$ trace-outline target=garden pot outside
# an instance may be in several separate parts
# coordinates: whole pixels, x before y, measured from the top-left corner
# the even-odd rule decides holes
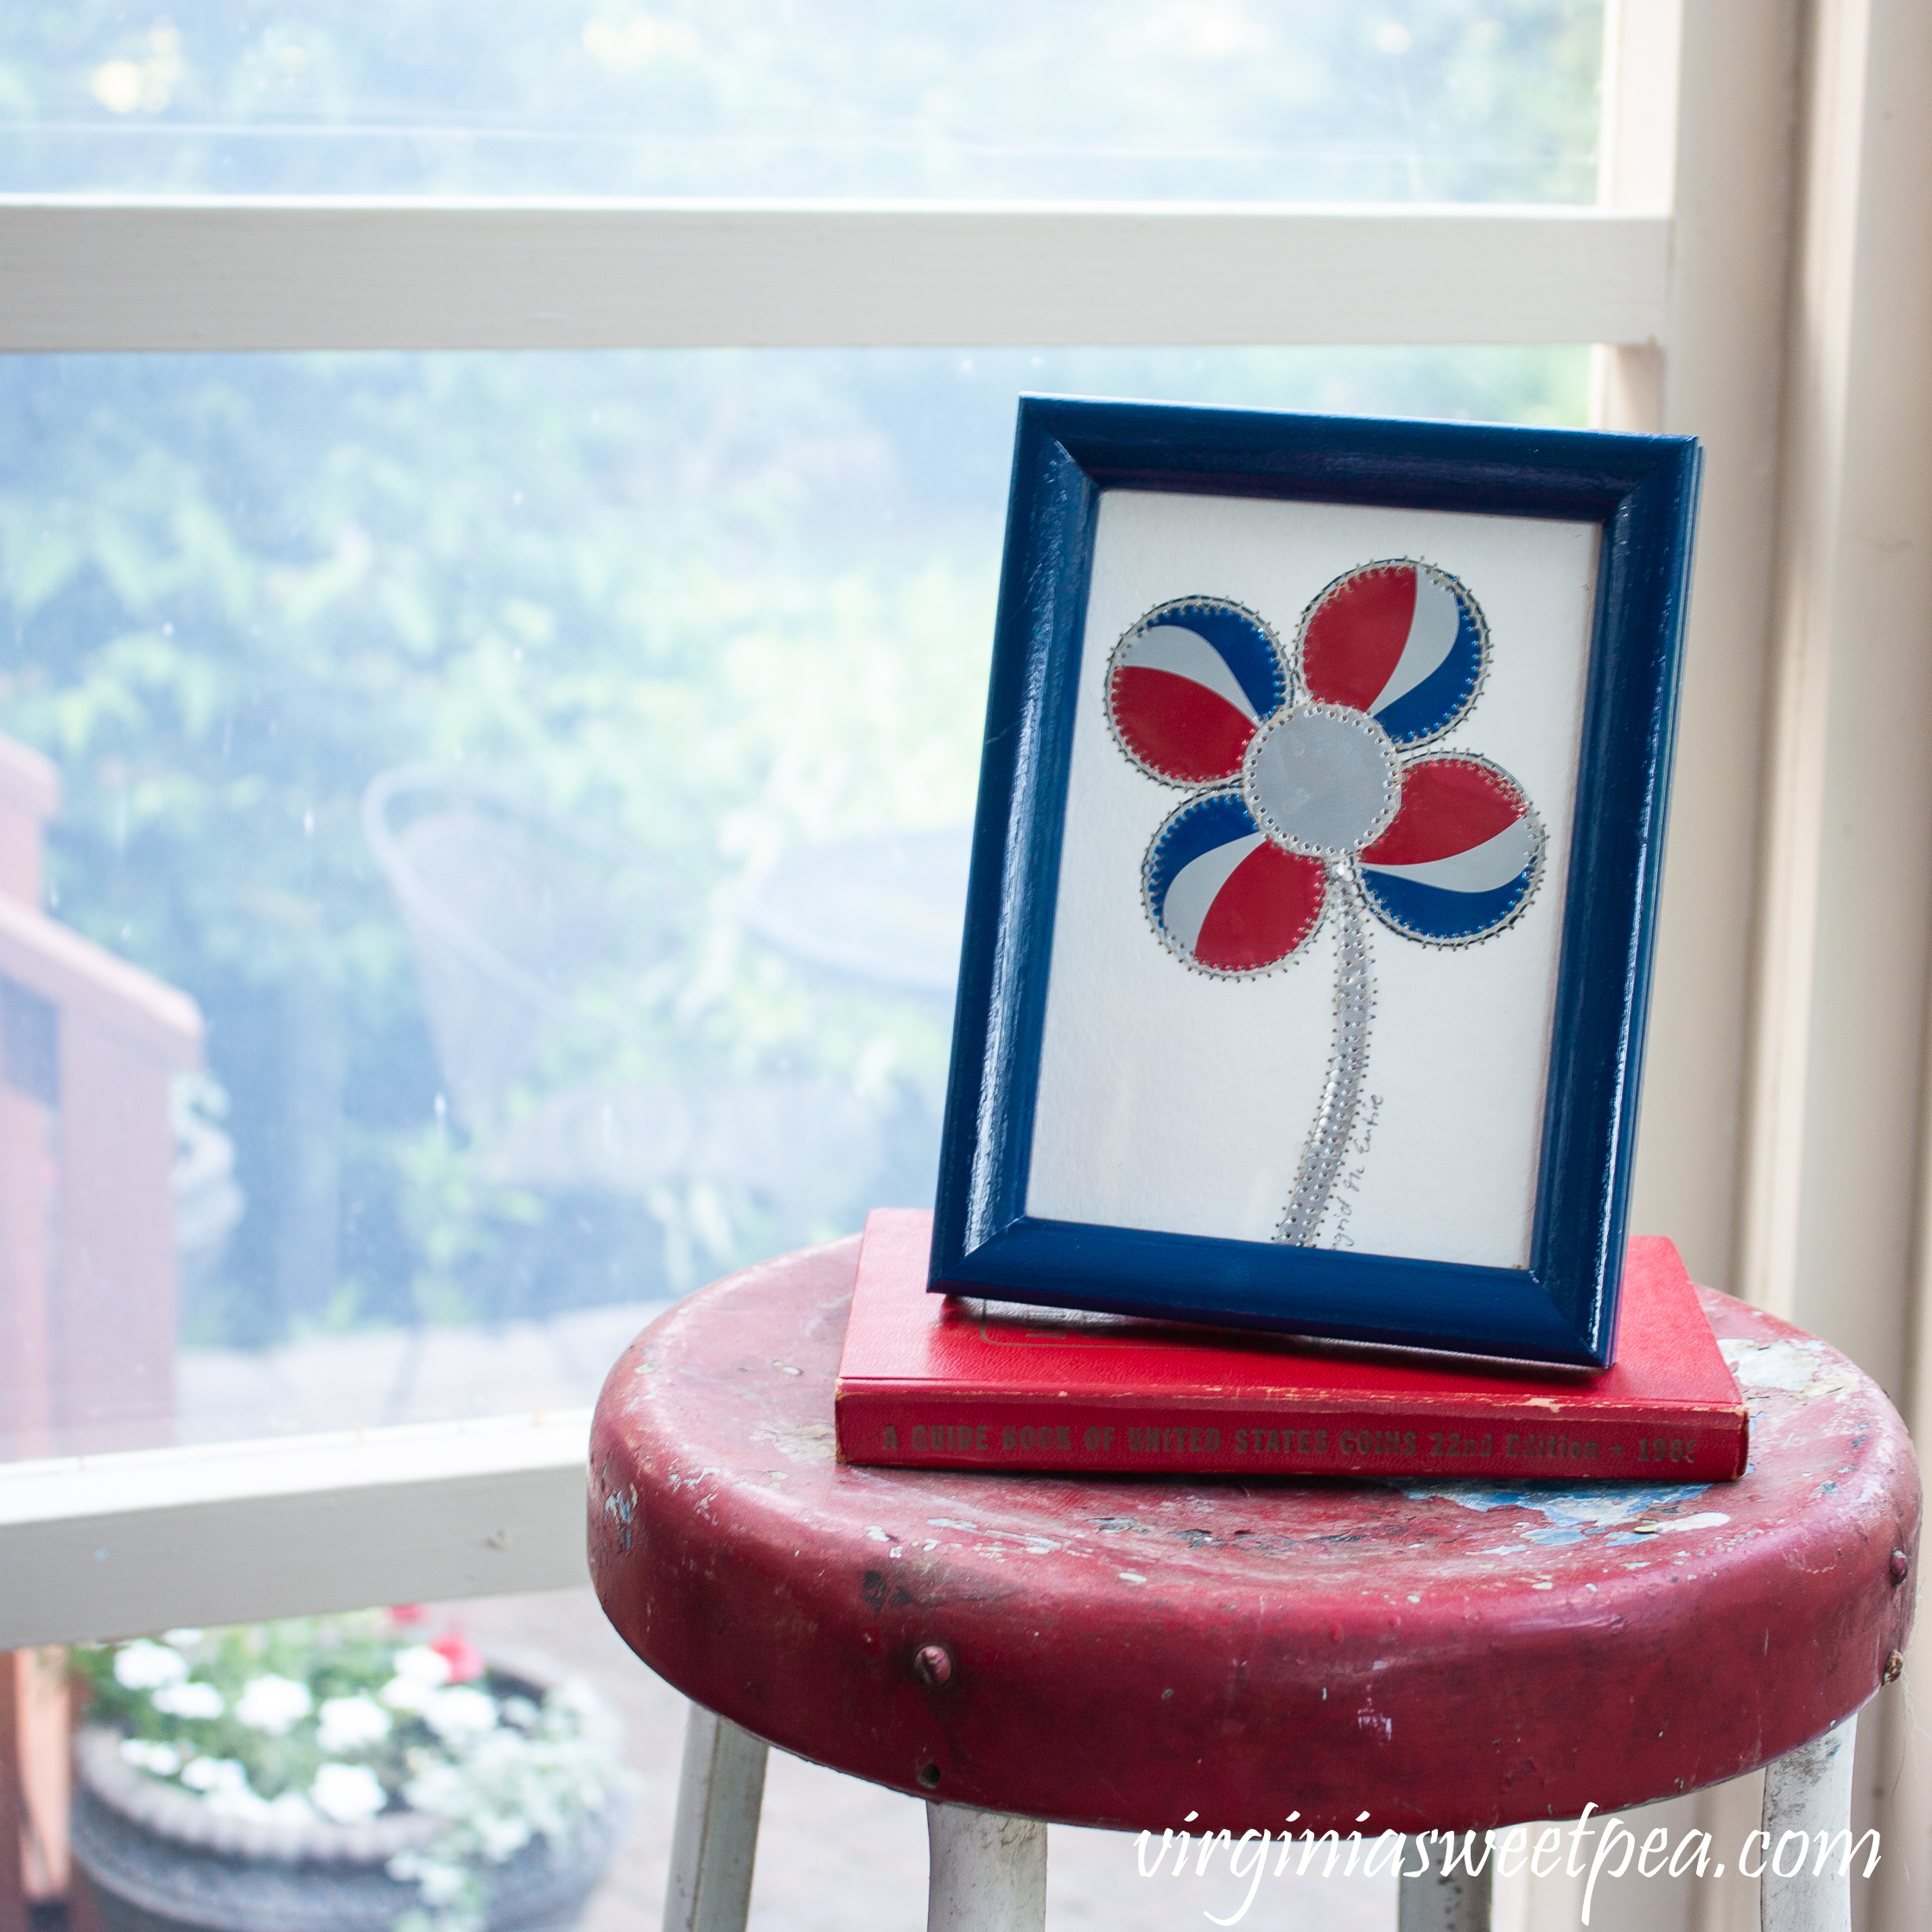
[[[398,1811],[353,1824],[256,1819],[213,1814],[205,1802],[145,1776],[120,1757],[118,1732],[91,1725],[76,1736],[72,1841],[74,1861],[90,1885],[105,1932],[387,1932],[397,1918],[424,1905],[416,1884],[390,1877],[384,1866],[398,1853],[428,1850],[444,1826],[438,1819]],[[612,1860],[627,1818],[622,1780],[613,1780],[610,1798],[568,1842],[556,1846],[539,1835],[501,1865],[485,1865],[488,1932],[569,1932]],[[492,1668],[492,1678],[540,1697],[554,1678],[519,1662],[514,1669]]]

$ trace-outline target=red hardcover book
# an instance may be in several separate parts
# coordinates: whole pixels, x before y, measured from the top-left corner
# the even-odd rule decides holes
[[[848,1463],[953,1469],[1411,1476],[1708,1482],[1741,1476],[1747,1459],[1747,1412],[1674,1244],[1659,1237],[1634,1238],[1627,1251],[1616,1364],[1589,1379],[1550,1376],[1266,1335],[958,1299],[926,1292],[931,1216],[924,1211],[876,1210],[867,1220],[835,1396],[837,1450]]]

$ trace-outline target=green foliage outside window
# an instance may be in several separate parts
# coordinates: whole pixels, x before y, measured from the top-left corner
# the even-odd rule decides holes
[[[1016,351],[12,359],[0,365],[0,726],[59,761],[67,793],[50,858],[59,917],[196,996],[248,1206],[220,1271],[186,1309],[190,1339],[258,1344],[318,1327],[515,1315],[677,1291],[773,1244],[855,1226],[866,1205],[928,1191],[950,1014],[943,1003],[815,971],[745,929],[744,885],[798,851],[861,835],[958,828],[970,815],[1014,397],[1023,389],[1554,422],[1581,419],[1582,351]],[[1355,108],[1357,148],[1408,145],[1409,190],[1356,160],[1363,193],[1583,194],[1599,19],[1593,7],[1414,5],[1380,25],[1353,7],[1066,9],[1008,43],[941,14],[841,10],[842,30],[876,32],[882,53],[863,83],[753,6],[695,10],[178,8],[160,25],[103,8],[16,10],[0,29],[0,147],[17,187],[111,183],[147,154],[158,187],[553,186],[535,130],[643,126],[659,143],[608,150],[611,187],[779,190],[752,165],[791,142],[802,187],[866,187],[914,192],[1001,190],[1000,140],[1058,125],[1058,54],[1073,21],[1103,37],[1116,123],[1147,128],[1160,70],[1204,129],[1211,68],[1223,88],[1211,145],[1286,143],[1281,193],[1319,191]],[[423,764],[476,775],[620,851],[601,944],[559,963],[560,1010],[536,1031],[484,1134],[452,1103],[406,928],[362,825],[364,793],[380,773]],[[535,1187],[494,1179],[486,1145],[560,1092],[604,1084],[693,1091],[790,1080],[850,1096],[876,1124],[877,1163],[786,1214],[755,1189]],[[398,179],[392,135],[413,115],[432,128]],[[1071,149],[1104,132],[1083,94],[1062,133]],[[1238,58],[1243,34],[1271,35],[1293,59]],[[1151,67],[1122,36],[1179,36]],[[1068,191],[1128,192],[1073,170]]]

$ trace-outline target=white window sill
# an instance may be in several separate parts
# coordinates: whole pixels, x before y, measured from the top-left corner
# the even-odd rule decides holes
[[[504,1418],[126,1452],[0,1466],[0,1649],[378,1605],[569,1586],[586,1581],[585,1468],[590,1411],[582,1408]]]

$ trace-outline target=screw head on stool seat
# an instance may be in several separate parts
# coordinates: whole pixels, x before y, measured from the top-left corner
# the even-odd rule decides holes
[[[1758,1310],[1700,1290],[1752,1406],[1752,1468],[1736,1484],[1682,1488],[1273,1479],[1247,1483],[862,1470],[835,1459],[832,1389],[858,1250],[855,1238],[796,1254],[717,1283],[662,1317],[624,1354],[606,1383],[593,1430],[589,1501],[592,1574],[607,1616],[643,1660],[698,1703],[790,1751],[914,1795],[1069,1822],[1156,1832],[1197,1812],[1193,1830],[1324,1830],[1466,1828],[1619,1808],[1739,1775],[1816,1737],[1872,1696],[1910,1629],[1920,1490],[1904,1428],[1879,1389],[1834,1350]]]

